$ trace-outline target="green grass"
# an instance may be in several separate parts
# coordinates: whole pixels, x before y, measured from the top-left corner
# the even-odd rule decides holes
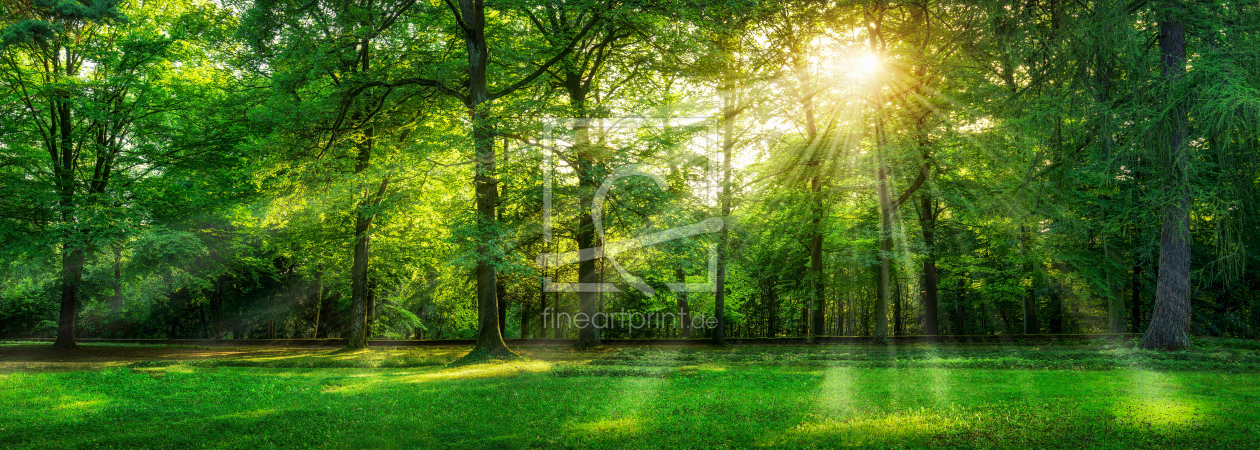
[[[1104,342],[1044,347],[992,346],[630,348],[577,352],[564,348],[524,348],[525,359],[451,366],[468,348],[394,349],[355,352],[287,349],[177,349],[155,346],[91,347],[50,364],[46,351],[31,345],[0,345],[0,448],[478,448],[627,447],[696,448],[764,446],[828,448],[836,445],[1117,448],[1255,448],[1260,442],[1260,350],[1250,341],[1208,340],[1189,352],[1159,353]]]

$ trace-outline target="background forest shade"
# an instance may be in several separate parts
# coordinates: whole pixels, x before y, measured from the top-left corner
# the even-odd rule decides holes
[[[691,337],[1142,332],[1152,323],[1159,284],[1195,335],[1255,337],[1260,333],[1260,165],[1260,6],[1233,1],[661,1],[613,0],[461,2],[400,0],[121,1],[14,0],[0,6],[0,336],[123,338],[492,338],[495,319],[504,337],[578,337],[579,330],[544,328],[540,311],[693,311],[720,316],[723,326]],[[657,291],[649,297],[601,261],[544,268],[536,255],[587,248],[722,216],[725,229],[617,255],[619,264]],[[665,190],[643,177],[620,180],[607,198],[599,237],[589,214],[596,188],[618,167],[634,164],[665,179]],[[676,294],[665,283],[705,283],[709,245],[718,248],[718,293]],[[621,293],[546,293],[543,277],[559,282],[609,282]],[[681,337],[691,329],[602,330],[603,337]],[[551,240],[542,236],[543,183],[554,184]]]

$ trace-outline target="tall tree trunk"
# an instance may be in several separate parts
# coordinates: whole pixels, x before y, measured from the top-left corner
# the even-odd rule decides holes
[[[73,349],[77,347],[75,335],[79,292],[82,279],[82,272],[84,257],[84,251],[76,248],[68,248],[63,252],[62,261],[62,281],[58,333],[52,348],[63,349]]]
[[[823,224],[822,220],[825,210],[822,195],[824,160],[829,157],[823,153],[821,143],[818,138],[813,99],[813,88],[808,78],[808,71],[802,66],[798,71],[802,79],[802,83],[809,92],[803,101],[810,152],[809,163],[814,165],[815,173],[811,180],[811,190],[813,205],[811,233],[811,239],[809,247],[810,261],[810,322],[807,333],[807,342],[813,342],[813,338],[823,330],[825,321],[823,302],[824,292],[822,255],[823,257]]]
[[[507,312],[507,306],[506,283],[496,283],[496,301],[498,309],[499,323],[499,331],[502,336],[506,336],[505,332],[506,328]]]
[[[369,290],[368,281],[370,229],[375,213],[371,210],[375,199],[365,183],[361,188],[363,197],[356,208],[353,258],[351,272],[351,310],[352,318],[348,335],[347,348],[360,349],[368,347],[368,300]],[[364,139],[357,144],[357,158],[354,174],[366,177],[366,172],[370,166],[374,142],[374,125],[368,124],[364,132]],[[367,71],[369,67],[371,40],[361,38],[355,65],[350,71]],[[387,178],[382,184],[379,191],[382,196],[387,185]],[[363,119],[362,113],[355,113],[355,119]]]
[[[528,322],[529,302],[524,295],[521,300],[521,310],[519,328],[519,338],[526,338],[529,334]]]
[[[58,135],[57,150],[53,152],[54,174],[58,184],[62,220],[66,223],[76,222],[75,209],[76,186],[75,179],[76,166],[70,105],[65,101],[54,101],[50,110],[52,114],[53,135]],[[72,349],[77,348],[75,332],[83,264],[85,251],[71,239],[64,243],[62,252],[61,293],[58,333],[52,348],[61,349]],[[54,71],[59,73],[57,56],[60,50],[55,50],[53,60]],[[68,59],[65,63],[67,75],[74,75],[70,68],[72,64]]]
[[[923,333],[927,335],[939,335],[938,318],[938,276],[935,259],[936,253],[935,247],[936,213],[932,198],[926,192],[921,199],[920,222],[925,248],[925,254],[923,265],[924,284],[923,289],[924,317],[924,328]]]
[[[777,297],[776,284],[777,275],[769,280],[768,293],[768,298],[770,314],[769,313],[768,335],[771,337],[778,337],[780,321],[779,318],[779,301]]]
[[[597,177],[598,164],[594,160],[593,151],[590,147],[589,124],[585,118],[578,118],[575,141],[578,153],[575,171],[579,179],[579,204],[580,211],[578,228],[574,237],[579,249],[592,248],[597,244],[591,208],[593,204],[594,195],[601,181]],[[578,337],[575,347],[579,349],[592,348],[600,344],[600,331],[593,320],[587,320],[578,330]],[[599,311],[599,292],[583,290],[577,293],[579,302],[579,312],[588,318],[593,319]],[[600,282],[595,259],[588,259],[578,262],[578,281],[589,286]],[[574,103],[580,115],[584,115],[585,92],[578,85],[570,89],[570,102]],[[575,74],[569,74],[575,84],[580,78]]]
[[[957,319],[955,335],[966,335],[967,331],[966,304],[966,296],[967,276],[964,274],[960,274],[958,285],[958,296],[956,304],[956,317]]]
[[[686,292],[677,292],[677,304],[679,311],[680,329],[681,337],[686,338],[691,338],[691,333],[690,320],[691,316],[688,302]],[[681,284],[686,283],[686,277],[684,271],[680,266],[675,269],[675,278],[677,283]]]
[[[353,258],[351,273],[351,318],[348,333],[347,348],[359,349],[367,347],[367,313],[368,281],[369,237],[368,232],[372,219],[365,214],[360,214],[355,220],[355,238]]]
[[[1178,83],[1186,73],[1186,38],[1181,16],[1186,10],[1177,3],[1169,2],[1162,5],[1163,15],[1160,24],[1161,74],[1167,79],[1173,106],[1165,159],[1170,166],[1166,179],[1165,196],[1172,202],[1164,203],[1161,212],[1161,236],[1156,298],[1149,327],[1143,338],[1142,348],[1172,350],[1189,348],[1190,302],[1189,272],[1191,260],[1189,211],[1191,202],[1189,189],[1185,181],[1187,176],[1189,153],[1185,148],[1188,135],[1188,109],[1180,95]]]
[[[877,150],[880,160],[877,172],[877,190],[880,213],[880,240],[879,255],[880,267],[878,283],[878,298],[875,310],[875,329],[873,337],[876,342],[886,342],[888,335],[888,312],[890,292],[891,264],[891,254],[893,250],[893,206],[888,184],[888,178],[889,168],[884,160],[886,155],[882,155],[884,145],[878,144],[881,149]],[[876,133],[881,136],[877,140],[882,141],[882,118],[877,118]]]
[[[824,300],[823,267],[822,259],[823,253],[823,241],[821,216],[824,212],[821,195],[821,174],[814,176],[812,189],[815,205],[812,223],[812,232],[810,248],[810,259],[811,301],[810,308],[812,317],[809,332],[809,339],[811,343],[814,336],[821,333],[824,329],[825,317]]]
[[[895,301],[893,305],[894,327],[894,331],[895,335],[901,335],[904,333],[901,310],[902,298],[901,280],[898,276],[894,281],[896,286]]]
[[[1137,256],[1135,255],[1132,269],[1131,292],[1131,316],[1130,331],[1133,333],[1139,333],[1141,329],[1141,295],[1142,285],[1140,280],[1142,269],[1136,260]]]
[[[322,308],[324,292],[323,274],[322,269],[316,273],[317,282],[317,286],[315,304],[316,312],[315,310],[314,326],[311,338],[318,338],[319,327],[321,319]]]
[[[1034,334],[1039,333],[1040,329],[1037,321],[1036,310],[1035,287],[1038,277],[1033,273],[1034,267],[1030,257],[1031,249],[1031,227],[1024,225],[1020,225],[1020,245],[1021,255],[1025,260],[1023,266],[1025,274],[1030,278],[1028,287],[1025,289],[1023,299],[1023,334]]]
[[[722,93],[723,107],[723,142],[722,147],[723,155],[721,197],[721,214],[724,224],[718,234],[718,240],[715,297],[714,316],[716,320],[716,326],[711,335],[713,343],[717,345],[725,345],[725,318],[724,313],[726,288],[725,284],[728,258],[729,224],[727,224],[731,211],[731,162],[732,152],[736,142],[735,137],[735,120],[738,113],[737,96],[733,79],[729,79],[725,82],[726,88]]]
[[[370,340],[374,338],[375,322],[377,307],[376,309],[377,297],[377,279],[371,276],[368,281],[367,304],[366,327],[365,335],[366,339]]]
[[[116,244],[113,248],[113,287],[114,293],[112,299],[114,318],[121,318],[120,314],[122,299],[121,264],[122,246]]]
[[[546,268],[545,266],[541,268],[542,274],[540,277],[539,292],[540,298],[538,319],[538,338],[546,338],[546,321],[544,314],[547,309],[547,294],[545,281],[546,275]]]
[[[478,225],[484,234],[496,229],[495,219],[497,188],[494,140],[486,103],[490,100],[487,85],[488,53],[485,32],[485,3],[481,0],[459,0],[462,31],[468,59],[467,81],[468,91],[466,106],[469,112],[473,131],[475,170],[474,182]],[[475,352],[491,355],[515,355],[507,347],[500,332],[497,303],[497,286],[494,250],[498,238],[483,239],[478,245],[476,275],[478,314],[478,336]]]

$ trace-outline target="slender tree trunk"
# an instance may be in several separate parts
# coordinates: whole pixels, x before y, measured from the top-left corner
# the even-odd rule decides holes
[[[113,288],[114,292],[112,300],[113,306],[113,311],[115,318],[120,318],[122,298],[121,266],[122,246],[114,246],[113,271]]]
[[[895,301],[893,305],[894,327],[894,331],[895,335],[902,335],[904,332],[901,312],[902,298],[901,280],[898,276],[894,281],[896,286]]]
[[[377,288],[377,279],[371,276],[368,281],[367,306],[366,325],[366,329],[365,333],[366,339],[370,340],[374,338],[376,310]]]
[[[496,283],[496,302],[498,307],[499,325],[499,331],[502,336],[506,336],[505,332],[506,328],[507,314],[507,306],[506,283]]]
[[[1031,251],[1030,227],[1025,225],[1021,225],[1020,232],[1021,256],[1025,258],[1024,265],[1024,272],[1030,279],[1029,286],[1025,289],[1023,299],[1023,334],[1035,334],[1041,331],[1037,322],[1036,309],[1035,288],[1037,277],[1033,272],[1034,266],[1029,255]]]
[[[893,216],[896,208],[891,193],[888,178],[891,172],[888,162],[886,135],[884,129],[883,100],[880,83],[872,83],[872,97],[874,106],[875,148],[874,155],[877,159],[876,168],[877,194],[880,217],[880,241],[879,254],[880,268],[877,286],[878,290],[875,308],[875,328],[872,339],[877,343],[887,342],[888,332],[888,314],[890,291],[891,263],[891,254],[893,250]],[[880,25],[870,20],[868,34],[870,48],[874,53],[882,55],[877,37]]]
[[[1141,329],[1141,295],[1142,285],[1140,279],[1142,270],[1141,266],[1136,262],[1136,255],[1134,255],[1135,261],[1132,268],[1131,295],[1131,318],[1130,329],[1132,333],[1138,333]]]
[[[323,276],[322,270],[316,273],[317,285],[315,304],[316,310],[312,335],[312,338],[318,338],[319,327],[321,319],[322,307],[324,291]]]
[[[529,334],[528,322],[527,320],[528,316],[529,302],[526,297],[523,296],[521,300],[521,310],[519,328],[519,338],[526,338]]]
[[[770,313],[769,322],[769,337],[778,337],[780,325],[779,314],[779,302],[776,289],[776,277],[769,280],[768,293],[768,297]]]
[[[677,305],[679,310],[680,322],[680,333],[683,338],[691,338],[690,316],[691,316],[686,292],[677,292]],[[677,283],[681,284],[686,283],[686,277],[682,268],[679,267],[675,269],[675,278]]]
[[[967,335],[967,328],[966,324],[967,320],[966,315],[966,294],[967,278],[965,274],[959,277],[958,288],[958,298],[956,305],[957,329],[955,333],[957,335]]]
[[[545,265],[542,269],[542,274],[540,277],[539,292],[540,298],[538,319],[538,333],[537,337],[542,338],[546,338],[546,320],[543,315],[547,308],[547,294],[545,285],[546,271]]]
[[[1189,190],[1185,183],[1190,155],[1185,147],[1188,134],[1187,107],[1180,97],[1178,82],[1186,73],[1186,39],[1184,26],[1179,15],[1186,11],[1178,4],[1169,2],[1163,5],[1163,17],[1160,21],[1161,72],[1173,90],[1171,101],[1175,102],[1170,123],[1166,161],[1171,165],[1166,181],[1165,194],[1172,202],[1164,204],[1161,211],[1161,236],[1156,298],[1149,327],[1143,338],[1142,348],[1174,350],[1189,348],[1190,302],[1189,272],[1191,260],[1189,211],[1191,202]]]
[[[888,312],[890,292],[891,264],[891,254],[893,250],[893,207],[887,179],[889,170],[881,155],[877,176],[877,191],[880,210],[880,242],[879,255],[880,267],[878,283],[878,298],[875,310],[875,329],[873,337],[876,342],[886,342],[888,335]],[[877,125],[877,130],[882,129],[882,125]],[[882,123],[882,118],[876,120]],[[882,134],[881,130],[876,134]]]

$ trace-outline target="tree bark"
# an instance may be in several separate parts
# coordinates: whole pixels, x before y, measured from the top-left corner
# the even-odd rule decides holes
[[[1140,294],[1142,289],[1142,285],[1140,280],[1142,269],[1140,265],[1136,262],[1136,255],[1134,255],[1135,261],[1132,268],[1131,295],[1131,318],[1130,329],[1132,333],[1138,333],[1141,329],[1141,299]]]
[[[506,283],[496,283],[496,303],[498,308],[499,324],[499,331],[501,336],[505,336],[507,313],[507,304]]]
[[[318,334],[321,318],[323,298],[324,293],[323,274],[322,270],[316,273],[317,285],[315,305],[316,310],[312,335],[311,338],[318,338]]]
[[[383,195],[388,183],[387,177],[382,183],[377,195],[373,195],[365,185],[361,186],[363,198],[356,206],[353,255],[351,274],[351,308],[352,318],[348,335],[347,348],[354,349],[368,348],[368,333],[369,296],[368,275],[370,252],[370,228],[375,215],[373,208],[379,196]],[[356,165],[354,171],[355,175],[364,176],[370,166],[374,143],[375,125],[368,124],[364,132],[364,139],[356,144],[357,150]],[[352,72],[369,70],[371,40],[365,38],[360,40],[355,62],[349,71]],[[355,113],[355,119],[363,119],[362,113]]]
[[[1171,165],[1166,179],[1165,196],[1173,201],[1163,206],[1161,212],[1161,236],[1156,298],[1149,327],[1143,338],[1142,347],[1149,349],[1177,350],[1189,347],[1190,305],[1190,292],[1189,277],[1191,258],[1189,235],[1190,193],[1186,181],[1189,155],[1186,147],[1188,135],[1188,108],[1180,97],[1178,83],[1186,73],[1186,40],[1185,29],[1180,16],[1185,10],[1178,4],[1170,2],[1163,5],[1163,16],[1160,23],[1161,72],[1172,90],[1171,101],[1175,102],[1170,119],[1166,161]]]
[[[965,274],[961,274],[959,278],[958,287],[958,297],[955,305],[956,309],[956,316],[957,320],[956,325],[957,330],[955,332],[956,335],[966,335],[967,331],[966,320],[966,294],[967,278]]]
[[[901,311],[902,313],[902,296],[901,281],[899,277],[894,279],[896,290],[894,297],[895,301],[893,305],[894,329],[895,335],[902,335],[904,332]]]
[[[923,293],[924,313],[924,327],[923,334],[928,335],[939,335],[938,318],[938,296],[939,290],[935,256],[935,247],[936,213],[932,199],[928,194],[924,194],[921,199],[920,224],[925,246],[925,255],[923,263],[924,285]]]
[[[717,345],[725,345],[725,283],[728,258],[729,224],[724,223],[729,219],[731,208],[731,161],[732,151],[735,144],[734,128],[737,111],[737,99],[734,90],[734,82],[728,80],[726,89],[723,94],[723,156],[721,198],[721,214],[724,224],[718,233],[718,256],[716,277],[714,314],[716,321],[716,328],[711,331],[712,342]]]
[[[1033,272],[1034,266],[1029,255],[1031,252],[1031,227],[1024,225],[1020,225],[1020,233],[1021,255],[1025,260],[1023,265],[1025,274],[1029,277],[1029,284],[1025,289],[1023,300],[1023,334],[1035,334],[1040,332],[1039,324],[1037,322],[1035,288],[1037,278]]]
[[[682,338],[691,338],[690,316],[691,316],[688,302],[686,292],[677,292],[677,305],[679,310],[680,324],[680,333]],[[675,279],[678,284],[686,283],[686,277],[683,268],[679,267],[675,269]]]
[[[62,282],[58,333],[52,348],[61,349],[72,349],[77,348],[76,340],[76,324],[79,292],[82,279],[82,272],[84,257],[84,251],[76,248],[67,248],[62,254]]]
[[[480,0],[459,0],[461,27],[466,48],[468,65],[467,74],[468,95],[466,105],[472,122],[475,166],[474,180],[478,228],[485,235],[478,245],[477,252],[476,278],[478,309],[478,336],[475,352],[481,352],[488,355],[516,355],[507,348],[499,329],[499,321],[497,303],[497,286],[494,247],[498,239],[489,235],[496,232],[495,214],[497,199],[495,153],[491,122],[486,110],[486,103],[490,100],[487,85],[488,49],[485,33],[485,3]]]
[[[121,309],[122,297],[121,266],[122,247],[116,244],[113,249],[114,256],[113,261],[113,287],[114,293],[112,299],[113,312],[116,318],[119,318]]]
[[[579,249],[592,248],[596,243],[594,224],[591,209],[595,193],[601,181],[597,177],[598,164],[594,160],[593,151],[590,147],[589,126],[584,117],[578,119],[575,142],[578,149],[577,162],[575,171],[579,179],[579,199],[580,211],[578,228],[574,237]],[[598,346],[600,342],[600,331],[591,320],[587,320],[578,330],[578,337],[575,347],[579,349],[586,349]],[[594,318],[599,311],[599,292],[583,290],[577,293],[579,301],[579,312],[589,318]],[[578,281],[589,285],[600,282],[594,258],[578,262]],[[570,101],[575,103],[579,115],[585,115],[585,93],[579,85],[570,90]],[[577,78],[572,73],[570,78]]]

